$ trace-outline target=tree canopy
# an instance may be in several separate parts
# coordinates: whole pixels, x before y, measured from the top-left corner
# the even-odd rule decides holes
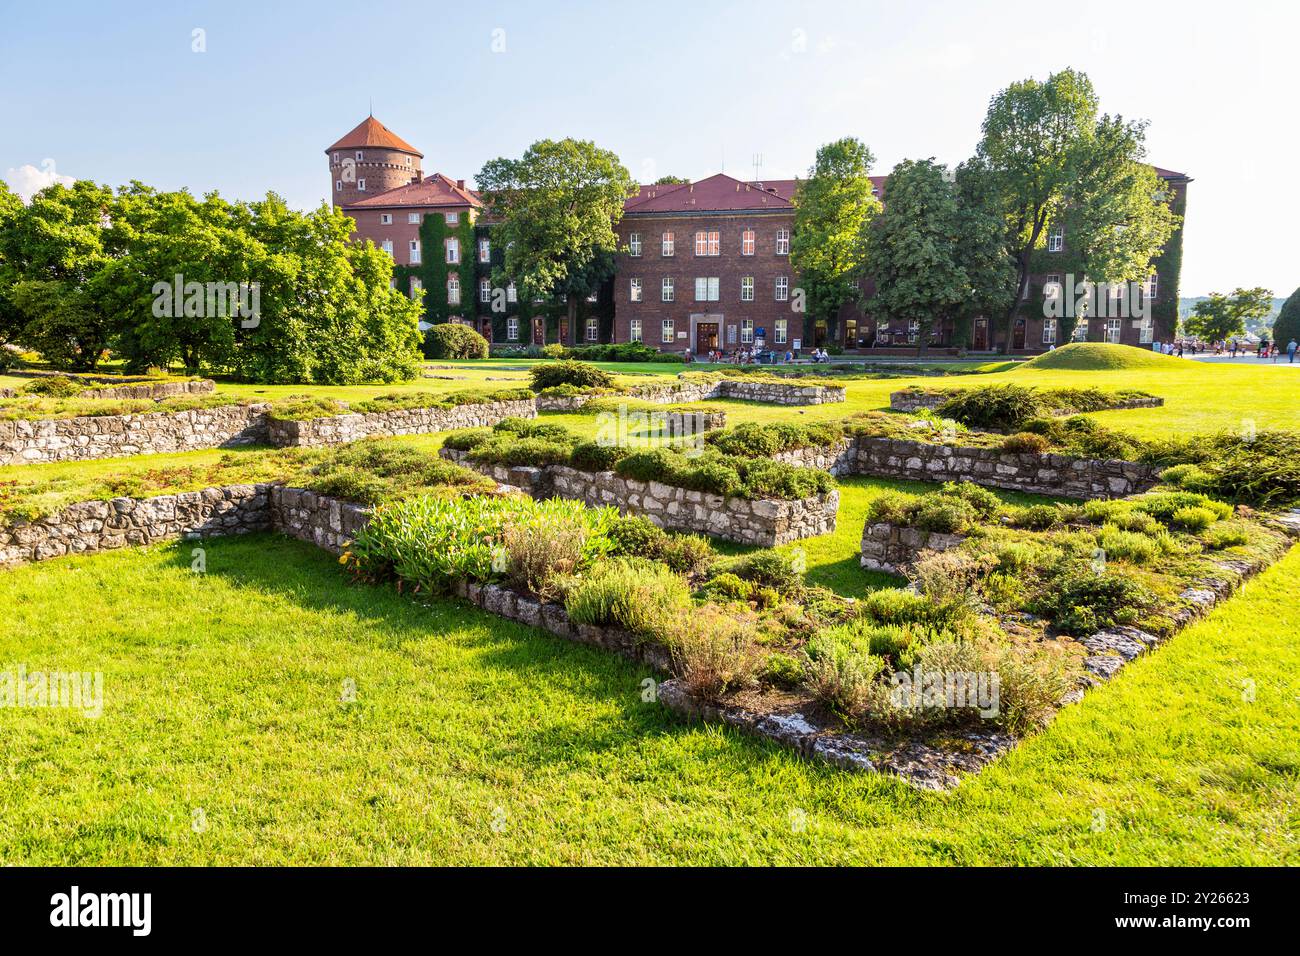
[[[1214,292],[1207,298],[1197,302],[1191,314],[1184,321],[1184,331],[1204,341],[1223,341],[1244,333],[1247,322],[1252,319],[1262,319],[1270,313],[1272,308],[1272,291],[1260,287],[1249,289],[1236,288],[1229,296]]]
[[[1272,341],[1284,347],[1289,341],[1294,340],[1300,342],[1300,288],[1298,288],[1284,303],[1272,328]]]

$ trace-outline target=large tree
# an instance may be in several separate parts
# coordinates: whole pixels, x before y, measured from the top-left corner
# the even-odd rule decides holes
[[[932,334],[947,321],[953,321],[956,345],[964,345],[968,319],[978,312],[1004,303],[1012,293],[1012,269],[1003,251],[998,220],[980,202],[980,191],[972,184],[963,190],[934,159],[901,162],[889,176],[888,204],[871,225],[868,264],[877,289],[869,304],[876,318],[917,324],[917,353],[924,350]]]
[[[1249,320],[1266,318],[1272,310],[1272,292],[1262,287],[1249,289],[1236,288],[1230,295],[1211,293],[1209,297],[1197,302],[1192,312],[1184,321],[1185,332],[1207,342],[1224,341],[1243,333]]]
[[[1289,341],[1294,340],[1300,342],[1300,287],[1284,303],[1277,318],[1272,327],[1272,341],[1284,348]]]
[[[870,169],[875,158],[867,146],[855,138],[847,137],[819,147],[808,178],[799,183],[794,194],[795,212],[794,231],[790,251],[791,268],[797,272],[809,315],[826,322],[828,338],[837,339],[836,321],[843,305],[861,299],[861,283],[866,265],[868,224],[882,210],[879,200],[873,196]]]
[[[16,342],[24,321],[23,316],[13,299],[13,290],[19,276],[15,264],[9,262],[5,252],[3,240],[0,238],[0,371],[7,369],[12,361],[12,351],[7,347]],[[9,189],[4,182],[0,180],[0,237],[4,236],[11,228],[23,211],[24,205],[20,197]]]
[[[1171,235],[1178,221],[1170,210],[1171,198],[1143,163],[1145,124],[1098,114],[1098,100],[1088,76],[1066,68],[1043,82],[1031,79],[1013,84],[992,98],[975,156],[992,178],[1004,221],[1006,249],[1018,272],[1017,297],[1005,311],[1004,349],[1011,343],[1010,327],[1017,301],[1026,294],[1034,252],[1044,248],[1049,229],[1059,226],[1066,230],[1066,245],[1077,253],[1079,265],[1092,281],[1117,281],[1147,277],[1152,260]]]
[[[565,300],[571,337],[576,335],[579,301],[613,274],[613,254],[619,245],[615,227],[622,216],[624,202],[637,189],[630,174],[614,154],[586,140],[536,141],[520,159],[499,158],[488,161],[476,177],[478,187],[490,213],[500,221],[493,239],[504,247],[504,262],[493,278],[497,286],[513,280],[528,301],[560,297]]]

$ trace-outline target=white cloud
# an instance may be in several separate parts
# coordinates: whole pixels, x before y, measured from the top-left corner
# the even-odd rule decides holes
[[[14,192],[22,197],[24,201],[29,201],[34,194],[44,188],[55,183],[70,185],[75,182],[75,177],[62,175],[56,171],[54,160],[48,158],[43,160],[39,168],[30,164],[7,169],[3,178]]]

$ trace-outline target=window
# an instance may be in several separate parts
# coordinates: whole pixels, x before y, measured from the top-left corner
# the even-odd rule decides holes
[[[918,320],[913,320],[909,322],[908,331],[908,339],[909,343],[915,343],[918,337],[920,328],[920,324]]]
[[[1056,343],[1057,329],[1057,321],[1054,319],[1045,319],[1043,323],[1042,342],[1045,345],[1052,345]]]
[[[408,166],[412,166],[413,160],[411,156],[405,156],[405,164]]]
[[[1122,326],[1122,320],[1118,318],[1107,319],[1105,337],[1105,341],[1112,344],[1116,344],[1120,343]]]
[[[408,224],[420,224],[421,220],[421,214],[417,212],[408,213]]]
[[[632,278],[630,281],[630,301],[635,302],[642,302],[642,280],[639,278]]]
[[[336,165],[340,163],[340,154],[336,152],[333,155],[332,163]]]
[[[480,303],[490,303],[492,293],[490,280],[485,278],[480,281],[479,287]]]
[[[630,341],[635,342],[642,342],[642,321],[638,318],[634,318],[630,320],[629,333]]]
[[[629,249],[629,255],[633,257],[640,257],[642,246],[640,232],[631,232],[628,237]]]
[[[517,316],[511,316],[507,318],[506,328],[507,340],[512,341],[517,341],[519,336],[519,320]]]
[[[1139,326],[1139,340],[1140,344],[1151,344],[1153,340],[1154,327],[1152,319],[1150,316],[1144,318]]]
[[[1088,319],[1080,319],[1075,328],[1072,339],[1073,341],[1082,342],[1087,340],[1088,330]]]
[[[754,229],[746,229],[742,231],[742,239],[741,254],[747,256],[751,256],[755,254],[756,236]]]
[[[456,212],[449,212],[445,214],[445,224],[451,226],[457,226],[459,221],[459,214]]]
[[[1043,289],[1045,298],[1050,299],[1058,298],[1062,295],[1061,276],[1058,274],[1050,274],[1045,277]]]
[[[447,282],[447,300],[449,305],[460,305],[460,284],[458,276],[453,275],[448,277]]]
[[[412,277],[410,281],[410,297],[416,301],[420,301],[422,294],[422,280],[417,277]]]
[[[336,182],[336,191],[341,191],[343,185],[341,180],[337,181]]]
[[[478,243],[478,258],[480,263],[488,263],[490,260],[490,241],[486,238],[481,238]]]
[[[410,240],[409,247],[409,260],[410,264],[419,264],[421,260],[420,240]]]
[[[675,280],[671,277],[662,278],[661,301],[666,302],[671,302],[675,301]]]
[[[661,252],[663,257],[673,257],[675,253],[674,234],[672,231],[667,231],[662,234],[661,241]]]
[[[446,262],[450,264],[455,264],[459,263],[459,240],[453,237],[445,239],[446,255]]]
[[[788,277],[783,276],[775,278],[775,300],[780,301],[784,301],[788,300],[789,287],[788,284]]]
[[[1054,253],[1063,251],[1064,243],[1064,231],[1062,226],[1056,226],[1051,229],[1049,233],[1047,245],[1048,251]]]
[[[777,318],[774,324],[774,344],[786,344],[787,340],[787,319],[783,318]]]
[[[390,289],[397,290],[397,279],[394,277],[390,277],[389,283]]]
[[[716,231],[697,231],[695,235],[695,256],[720,256],[720,233]]]
[[[697,277],[695,281],[695,302],[719,301],[719,277]]]
[[[742,319],[740,327],[740,340],[742,344],[752,344],[754,339],[754,328],[752,319]]]
[[[508,303],[513,303],[517,302],[517,291],[514,283],[510,282],[507,286],[506,292],[507,294],[506,298]]]
[[[730,345],[735,345],[737,340],[737,328],[735,324],[727,324],[727,343]]]
[[[662,343],[671,343],[675,341],[675,337],[674,320],[670,319],[662,319],[661,340]]]
[[[382,250],[392,256],[393,254],[393,243],[391,239],[383,239],[381,246]]]
[[[1153,300],[1156,298],[1158,286],[1158,274],[1152,273],[1145,284],[1143,292],[1144,297],[1149,300]]]
[[[586,324],[586,340],[589,342],[597,342],[599,339],[599,319],[595,316],[587,317]]]
[[[776,238],[776,255],[786,255],[789,253],[790,239],[790,234],[789,230],[785,228],[777,229]]]
[[[392,223],[392,214],[380,214],[380,225],[388,225]]]
[[[362,161],[364,157],[363,151],[358,150],[355,154],[355,159],[358,161]]]
[[[363,178],[357,180],[357,187],[359,191],[366,191],[366,180]]]

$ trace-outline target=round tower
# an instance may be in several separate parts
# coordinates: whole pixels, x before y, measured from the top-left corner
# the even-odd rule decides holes
[[[325,151],[330,170],[330,187],[333,206],[343,206],[422,179],[421,164],[423,154],[370,115],[359,125]]]

